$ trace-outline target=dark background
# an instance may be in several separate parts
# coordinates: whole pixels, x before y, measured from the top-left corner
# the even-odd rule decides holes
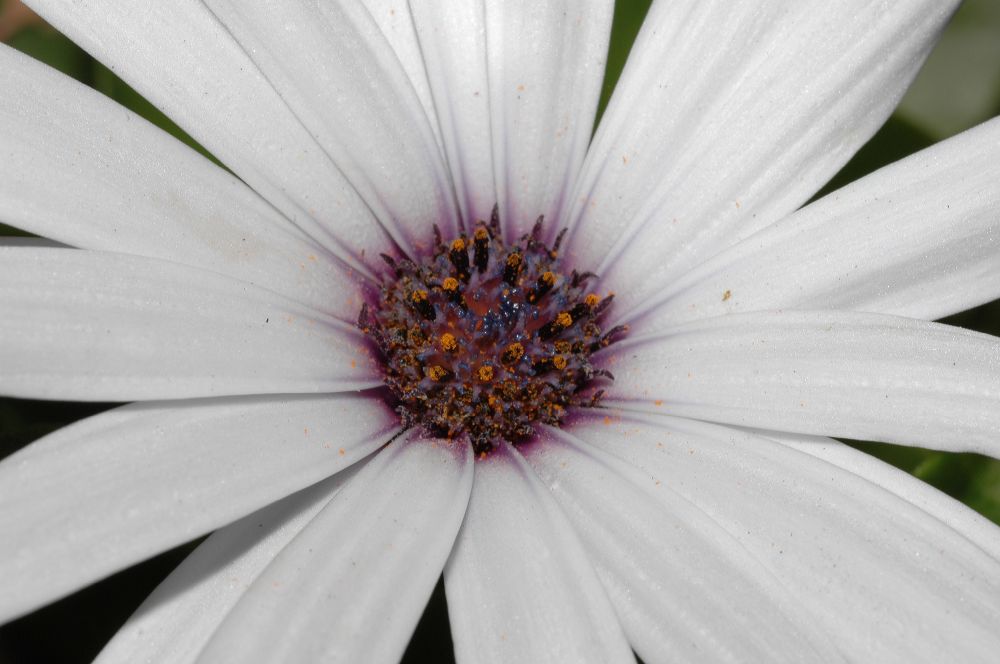
[[[1000,4],[994,0],[970,0],[960,11],[895,115],[826,188],[825,192],[1000,113]],[[0,664],[28,662],[88,663],[153,588],[196,546],[197,541],[158,556],[0,628]],[[104,67],[13,0],[0,0],[0,39],[99,90],[197,148],[202,149],[157,110]],[[948,493],[1000,524],[1000,462],[973,454],[955,454],[849,440],[862,450],[888,461]],[[81,404],[0,398],[0,459],[41,436],[74,421],[109,408],[115,404]],[[453,661],[443,587],[439,583],[411,642],[406,661]],[[650,0],[618,0],[603,104],[612,90]],[[948,323],[1000,336],[1000,300],[944,320]],[[0,235],[22,234],[0,223]]]

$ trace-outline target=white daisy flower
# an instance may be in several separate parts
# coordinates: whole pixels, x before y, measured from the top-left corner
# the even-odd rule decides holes
[[[0,463],[0,619],[10,620],[168,548],[214,531],[148,599],[101,654],[100,662],[394,661],[400,657],[442,569],[458,662],[513,661],[696,661],[988,661],[1000,648],[1000,530],[961,504],[825,435],[1000,455],[1000,340],[929,321],[1000,296],[1000,121],[994,120],[803,206],[889,116],[957,3],[948,0],[872,3],[659,1],[653,5],[605,116],[591,137],[612,14],[610,0],[439,2],[415,0],[109,2],[36,0],[36,10],[161,108],[230,170],[224,170],[111,101],[6,47],[0,51],[0,220],[68,246],[0,247],[0,394],[38,399],[134,401],[46,436]]]

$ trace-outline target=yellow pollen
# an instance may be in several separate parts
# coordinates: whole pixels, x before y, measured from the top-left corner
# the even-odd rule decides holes
[[[411,298],[413,302],[418,303],[427,300],[428,294],[426,290],[417,290],[412,292]]]
[[[511,253],[508,257],[506,261],[507,265],[513,268],[519,266],[521,262],[521,255],[518,253]]]
[[[521,359],[525,352],[522,344],[518,342],[515,342],[507,346],[503,355],[502,356],[502,360],[506,363],[513,363]]]
[[[555,277],[554,273],[550,271],[546,271],[540,276],[541,280],[547,284],[552,285],[555,281]]]
[[[571,350],[571,346],[570,342],[562,340],[555,341],[555,348],[558,353],[564,354],[568,354]]]
[[[574,322],[569,312],[562,312],[557,315],[556,322],[560,327],[567,328]]]
[[[457,290],[459,285],[457,279],[452,277],[448,277],[443,280],[442,284],[442,288],[446,291],[452,292]]]
[[[599,295],[592,293],[585,296],[585,303],[588,308],[594,308],[600,301]]]
[[[461,238],[457,238],[452,242],[451,249],[457,251],[465,250],[466,246],[465,241]]]
[[[447,352],[455,351],[458,347],[458,342],[455,336],[450,333],[445,333],[441,335],[440,342],[441,349]]]
[[[483,382],[488,382],[492,380],[494,376],[494,372],[493,367],[488,365],[484,365],[479,368],[478,373],[479,379]]]
[[[431,380],[435,381],[439,381],[445,377],[447,373],[445,369],[438,365],[436,365],[431,367],[428,371],[428,376]]]
[[[565,357],[561,355],[557,355],[553,357],[553,364],[555,368],[560,370],[564,369],[567,365],[567,361]]]
[[[484,240],[488,239],[488,233],[486,229],[480,226],[475,232],[474,236],[476,240]]]

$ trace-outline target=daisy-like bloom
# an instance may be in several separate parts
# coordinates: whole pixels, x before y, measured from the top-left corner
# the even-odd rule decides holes
[[[148,599],[101,654],[100,662],[372,662],[398,659],[442,570],[458,661],[515,661],[680,661],[988,661],[1000,650],[1000,529],[926,485],[825,436],[856,438],[1000,455],[1000,341],[930,321],[1000,295],[1000,120],[985,124],[802,207],[887,118],[953,10],[955,2],[782,2],[677,0],[654,2],[606,114],[591,136],[612,14],[610,0],[439,2],[386,0],[121,2],[36,0],[35,9],[160,107],[229,169],[225,171],[106,98],[7,48],[0,50],[0,220],[69,246],[7,246],[0,251],[0,392],[35,399],[133,401],[45,437],[0,463],[0,617],[9,620],[167,548],[214,531]]]

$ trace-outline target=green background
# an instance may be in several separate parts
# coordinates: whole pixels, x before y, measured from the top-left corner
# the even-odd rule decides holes
[[[891,119],[824,190],[830,190],[922,148],[1000,114],[1000,3],[995,0],[968,0],[956,16],[918,78]],[[18,662],[88,662],[160,580],[192,549],[194,542],[125,571],[0,629],[0,664]],[[902,468],[953,496],[1000,524],[1000,462],[973,454],[955,454],[858,441],[848,442]],[[46,26],[3,24],[10,1],[0,0],[0,32],[9,44],[91,86],[143,116],[200,150],[199,146],[142,97],[63,36]],[[0,398],[0,457],[6,456],[46,433],[114,405],[47,402]],[[446,609],[440,583],[410,645],[406,661],[452,661]],[[614,86],[650,0],[618,0],[602,108]],[[948,323],[1000,336],[1000,300],[944,320]],[[0,235],[22,234],[0,223]]]

